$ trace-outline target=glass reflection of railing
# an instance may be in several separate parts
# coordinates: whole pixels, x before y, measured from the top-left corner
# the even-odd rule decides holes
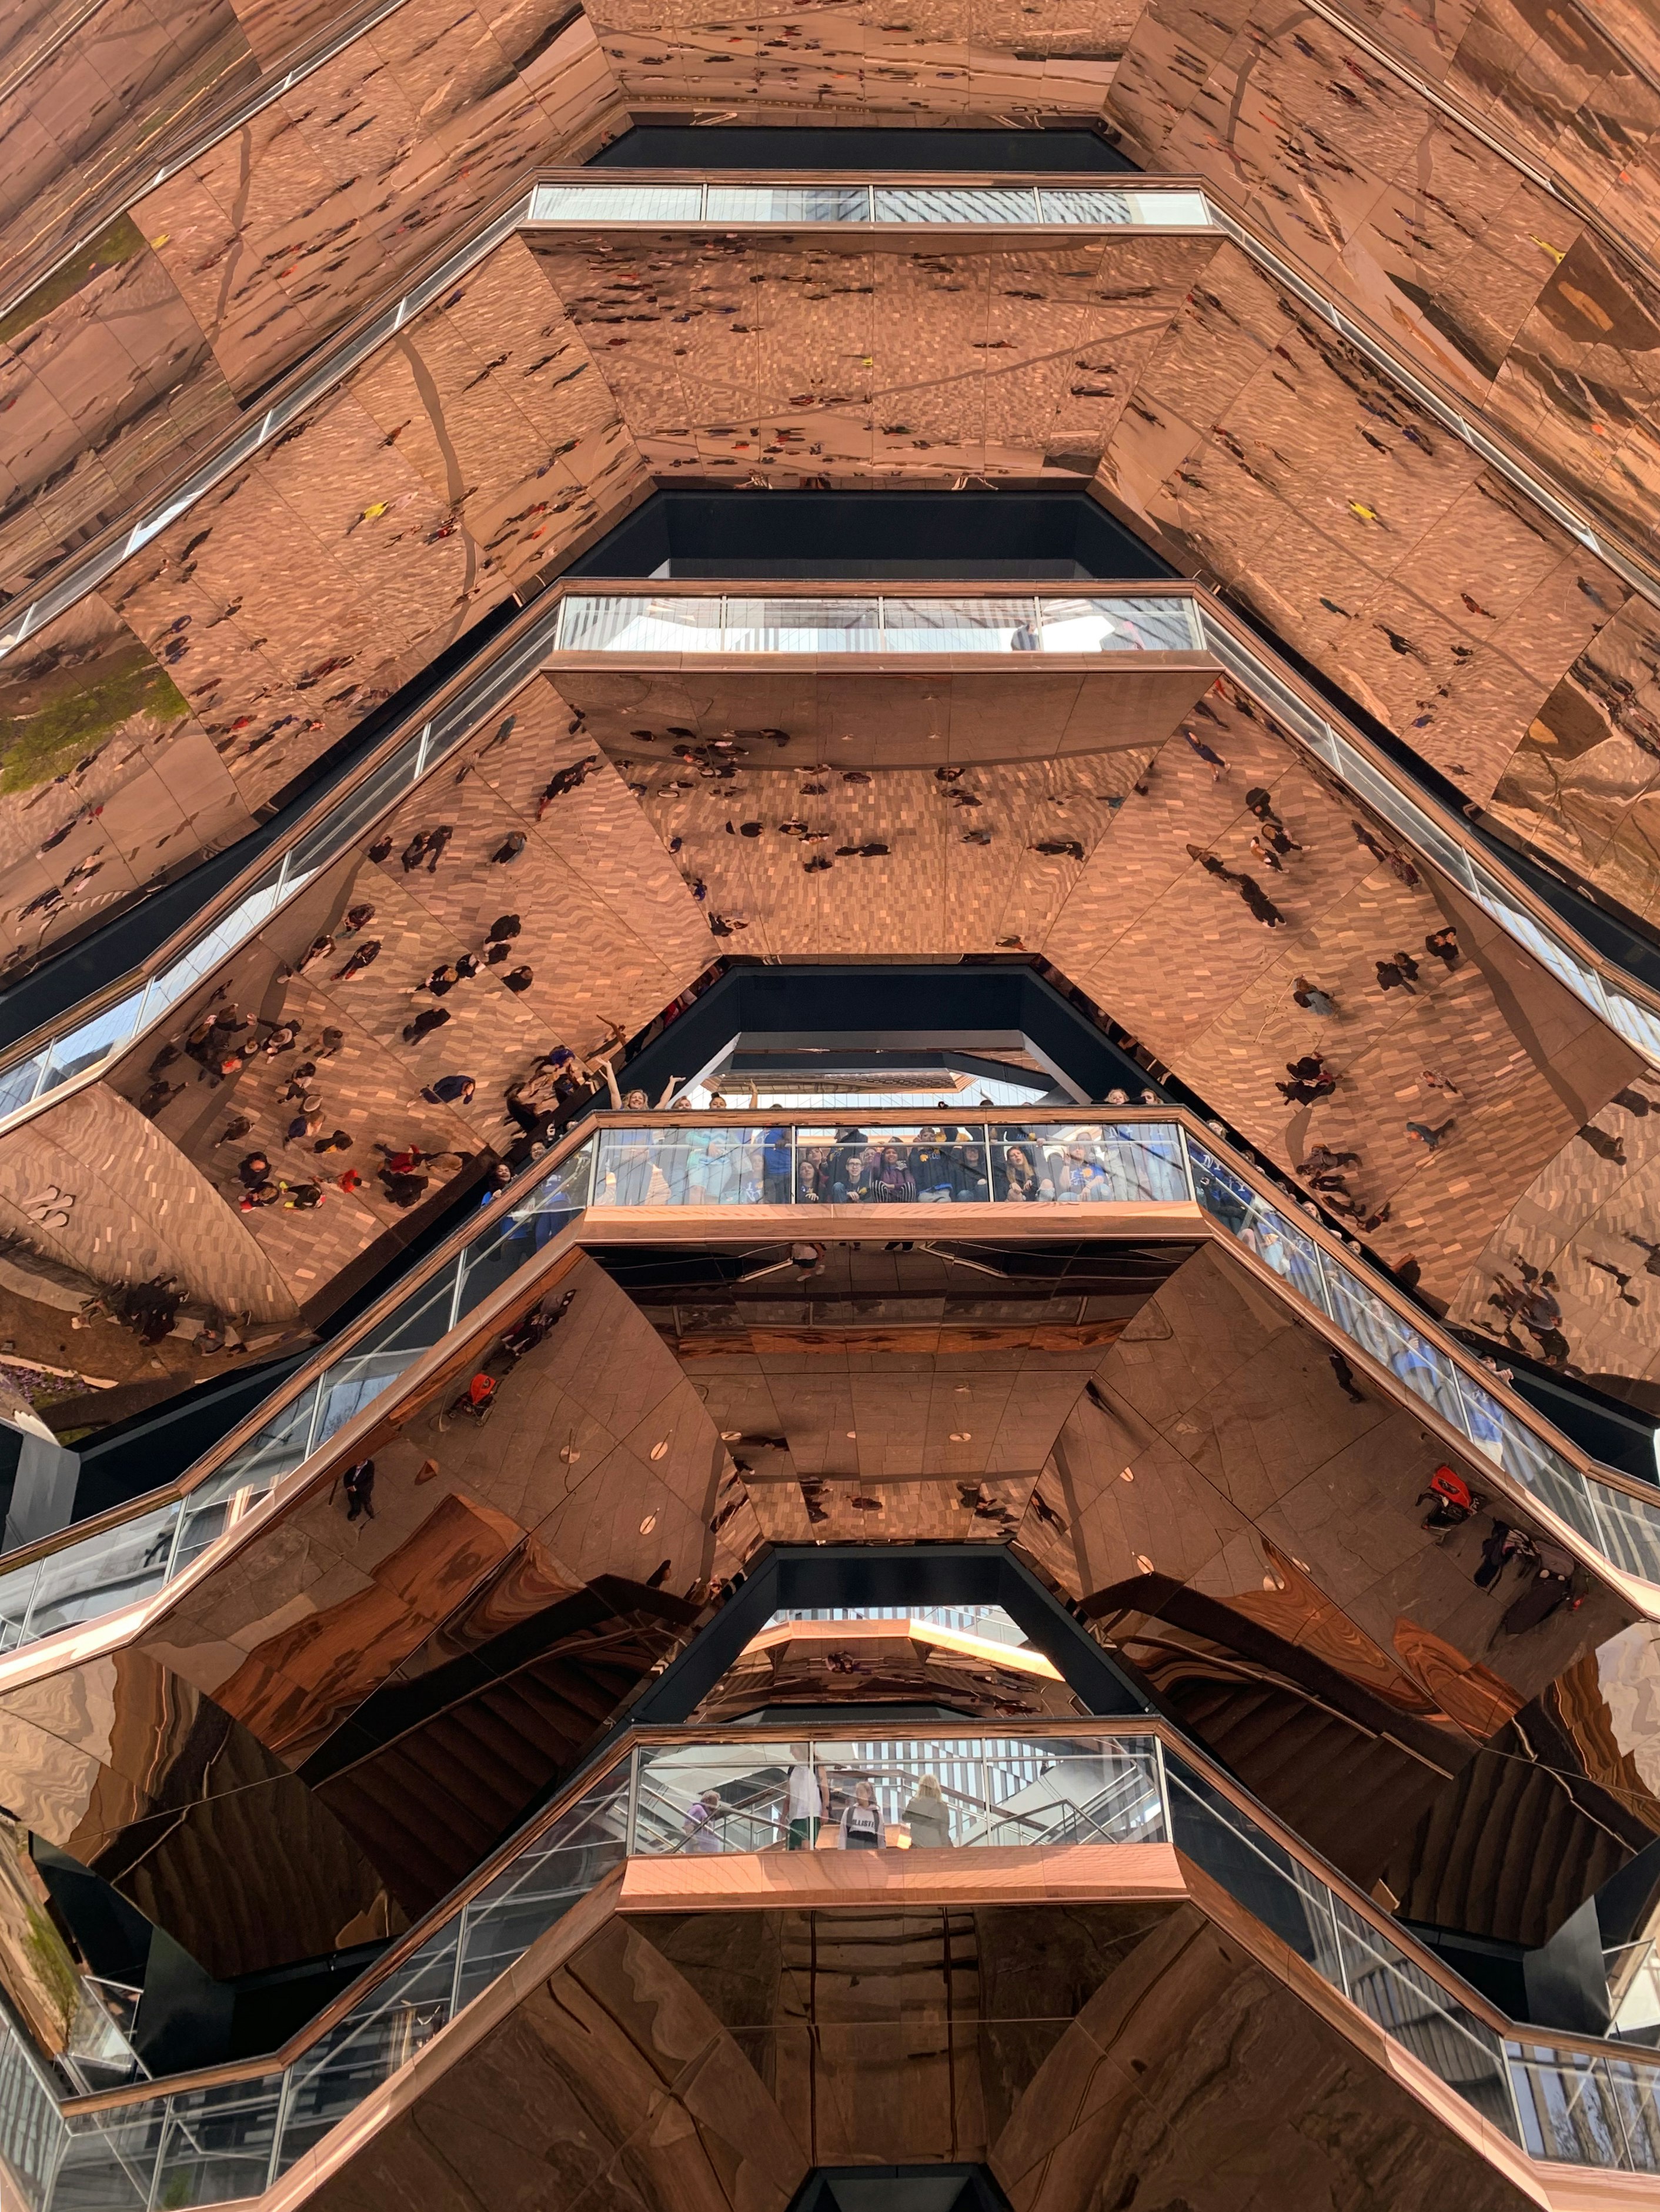
[[[1245,635],[1201,600],[1194,610],[1206,649],[1304,746],[1338,776],[1344,787],[1393,827],[1578,998],[1655,1065],[1660,1065],[1660,1012],[1627,989],[1608,961],[1599,964],[1568,942],[1538,902],[1523,896],[1516,879],[1505,879],[1402,778],[1390,774],[1271,666]]]
[[[547,621],[532,626],[451,696],[435,714],[331,805],[271,867],[208,927],[149,979],[0,1070],[0,1127],[36,1109],[62,1087],[107,1065],[147,1030],[163,1020],[179,1001],[334,860],[531,675],[548,651]]]
[[[1096,653],[1146,652],[1195,653],[1204,649],[1190,596],[964,596],[961,597],[655,595],[571,592],[563,599],[554,649],[565,653],[777,654],[985,653]]]
[[[489,1209],[474,1235],[390,1312],[315,1373],[264,1428],[189,1491],[0,1575],[0,1654],[155,1594],[190,1565],[254,1504],[457,1326],[487,1296],[536,1255],[586,1205],[592,1152],[586,1143],[558,1158],[521,1197]]]
[[[1613,2049],[1527,2043],[1434,1963],[1396,1941],[1368,1904],[1271,1827],[1268,1817],[1158,1725],[1080,1722],[986,1734],[891,1727],[875,1737],[847,1730],[764,1741],[735,1732],[646,1733],[576,1782],[320,2025],[285,2066],[60,2108],[52,2085],[16,2027],[0,2023],[0,2152],[19,2178],[31,2212],[95,2212],[222,2203],[264,2191],[400,2069],[626,1859],[820,1851],[1173,1844],[1262,1925],[1505,2136],[1540,2157],[1645,2172],[1660,2171],[1660,2067]]]
[[[867,1126],[728,1121],[656,1125],[645,1117],[600,1131],[593,1206],[715,1206],[795,1204],[1191,1202],[1343,1333],[1346,1337],[1621,1571],[1660,1584],[1660,1505],[1591,1475],[1480,1381],[1468,1357],[1437,1342],[1310,1233],[1308,1226],[1195,1133],[1173,1122],[1116,1117],[1091,1122],[896,1124],[866,1116]]]
[[[1120,228],[1206,230],[1215,223],[1203,192],[1178,185],[1065,185],[916,184],[892,185],[851,181],[727,183],[678,180],[660,182],[564,182],[539,185],[532,192],[529,222],[535,224],[635,223],[765,225],[873,224]]]
[[[1174,1117],[1124,1107],[1090,1121],[1029,1113],[1018,1121],[919,1122],[874,1113],[833,1126],[764,1115],[605,1115],[571,1133],[521,1191],[486,1212],[466,1242],[435,1262],[400,1304],[283,1394],[264,1427],[209,1466],[193,1486],[80,1537],[66,1531],[52,1547],[0,1577],[0,1654],[153,1595],[196,1560],[281,1479],[290,1474],[581,1212],[639,1207],[849,1206],[890,1204],[1192,1206],[1617,1570],[1660,1587],[1660,1500],[1579,1459],[1529,1411],[1495,1395],[1462,1348],[1432,1337],[1371,1279],[1364,1261],[1344,1257],[1212,1137]],[[795,1234],[815,1227],[810,1213],[790,1223]]]

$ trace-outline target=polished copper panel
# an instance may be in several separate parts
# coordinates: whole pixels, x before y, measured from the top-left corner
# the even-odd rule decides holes
[[[681,1361],[601,1266],[574,1251],[495,1300],[343,1433],[303,1489],[265,1511],[239,1543],[153,1603],[98,1657],[64,1640],[16,1655],[0,1685],[9,1798],[33,1828],[123,1879],[128,1867],[157,1917],[228,1956],[199,1901],[169,1887],[162,1843],[234,1867],[242,1832],[204,1805],[179,1836],[160,1713],[210,1714],[238,1790],[270,1790],[340,1844],[307,1848],[313,1919],[263,1914],[259,1940],[281,1954],[299,1928],[427,1908],[514,1815],[511,1788],[477,1833],[431,1808],[420,1684],[513,1623],[605,1585],[616,1631],[553,1647],[563,1681],[620,1685],[672,1650],[767,1540],[1006,1540],[1188,1713],[1191,1725],[1360,1883],[1404,1890],[1487,1881],[1470,1816],[1490,1755],[1530,1776],[1560,1828],[1565,1787],[1592,1852],[1529,1906],[1535,1941],[1660,1827],[1660,1802],[1631,1778],[1656,1761],[1645,1706],[1615,1686],[1651,1632],[1595,1567],[1577,1570],[1578,1606],[1524,1624],[1513,1574],[1489,1591],[1472,1584],[1484,1523],[1441,1536],[1421,1527],[1422,1491],[1447,1459],[1481,1489],[1493,1475],[1371,1384],[1352,1405],[1331,1375],[1323,1343],[1243,1261],[1207,1245],[1188,1260],[1108,1346],[998,1358],[990,1341],[959,1356],[875,1352],[779,1360]],[[577,1293],[568,1320],[506,1378],[487,1425],[457,1417],[453,1401],[512,1315],[564,1288]],[[1316,1770],[1265,1765],[1234,1717],[1268,1693],[1286,1702],[1289,1724],[1326,1724],[1351,1778],[1341,1795],[1308,1787]],[[368,1450],[378,1465],[374,1518],[347,1519],[338,1472]],[[580,1748],[584,1724],[559,1722],[537,1753],[556,1774]],[[1044,1701],[995,1674],[974,1692],[1007,1710]],[[392,1684],[418,1695],[389,1734],[374,1700]],[[911,1432],[928,1370],[938,1444]],[[1505,1835],[1525,1850],[1529,1826],[1513,1816]],[[741,1670],[721,1697],[748,1698]]]
[[[1015,1871],[1004,1903],[916,1901],[907,1907],[844,1897],[826,1868],[815,1905],[783,1909],[630,1911],[545,1939],[525,1963],[540,1966],[414,2063],[402,2091],[374,2099],[352,2140],[297,2167],[272,2203],[473,2212],[544,2187],[548,2172],[582,2172],[596,2203],[696,2205],[739,2201],[781,2209],[812,2165],[986,2160],[1016,2205],[1064,2212],[1146,2186],[1196,2203],[1219,2170],[1264,2174],[1238,2201],[1251,2207],[1341,2195],[1356,2165],[1388,2166],[1371,2192],[1380,2205],[1406,2205],[1439,2191],[1485,2212],[1540,2203],[1539,2185],[1510,2148],[1397,2058],[1381,2037],[1195,1873],[1187,1899],[1040,1903]],[[520,2116],[508,2135],[483,2118],[506,2109]],[[1341,2105],[1341,2135],[1312,2116]]]
[[[938,1705],[984,1717],[1084,1715],[1085,1709],[1042,1655],[918,1620],[892,1621],[794,1621],[769,1628],[759,1634],[693,1717],[693,1722],[715,1723],[794,1705],[823,1709],[846,1702],[850,1691],[860,1700],[885,1699]]]

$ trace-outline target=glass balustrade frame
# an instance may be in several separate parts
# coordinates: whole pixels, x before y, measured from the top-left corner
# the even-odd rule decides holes
[[[743,652],[727,639],[757,633],[753,621],[727,622],[733,606],[779,611],[795,604],[873,611],[869,623],[822,624],[814,642],[768,650],[846,652],[856,635],[871,652],[914,652],[926,637],[933,651],[1077,653],[1093,660],[1104,650],[1207,653],[1281,722],[1290,738],[1450,879],[1615,1032],[1660,1066],[1660,999],[1620,981],[1520,883],[1500,875],[1446,811],[1402,787],[1362,740],[1323,714],[1309,691],[1192,585],[1118,584],[1094,592],[1060,585],[1023,592],[917,585],[903,595],[780,586],[745,597],[617,581],[603,592],[562,587],[550,606],[536,609],[419,725],[395,734],[344,790],[322,801],[278,859],[226,894],[212,921],[181,945],[159,953],[148,980],[136,975],[87,1002],[60,1028],[25,1039],[0,1058],[0,1135],[75,1087],[93,1082],[380,817],[440,764],[541,666],[600,652]],[[714,624],[685,621],[671,645],[622,644],[624,611],[639,605],[721,611]],[[916,611],[895,646],[884,610]],[[949,605],[955,626],[923,623],[922,611]],[[1019,611],[1015,620],[974,620],[975,610]],[[1104,633],[1085,644],[1074,633],[1091,621]],[[586,623],[592,634],[580,647],[569,642]],[[723,641],[688,646],[686,635]],[[1057,605],[1074,611],[1059,618],[1043,611]]]
[[[825,1848],[836,1812],[870,1783],[886,1849],[938,1847],[938,1814],[916,1818],[921,1775],[933,1777],[953,1849],[1057,1849],[1171,1844],[1348,2002],[1465,2100],[1490,2126],[1535,2160],[1660,2172],[1660,2057],[1508,2021],[1161,1719],[1041,1721],[1023,1727],[889,1723],[874,1709],[864,1726],[626,1729],[599,1749],[556,1798],[280,2052],[127,2091],[63,2100],[13,2019],[0,2018],[0,2147],[33,2212],[137,2212],[259,2194],[393,2077],[582,1899],[629,1862]],[[829,1798],[820,1833],[790,1826],[790,1771],[806,1764]],[[919,1846],[907,1823],[933,1820],[934,1835]]]
[[[375,1398],[437,1349],[484,1301],[570,1248],[605,1240],[606,1220],[643,1208],[713,1223],[737,1210],[783,1207],[781,1232],[890,1203],[979,1205],[1006,1232],[1033,1224],[1045,1205],[1077,1206],[1072,1223],[1110,1236],[1115,1217],[1098,1205],[1134,1208],[1134,1234],[1149,1234],[1148,1210],[1170,1206],[1171,1234],[1216,1231],[1292,1297],[1387,1389],[1397,1391],[1588,1547],[1608,1570],[1660,1590],[1660,1492],[1590,1461],[1391,1288],[1322,1220],[1313,1202],[1289,1198],[1183,1109],[1121,1107],[1089,1116],[1076,1108],[939,1124],[891,1108],[850,1117],[682,1112],[591,1115],[344,1336],[307,1364],[176,1486],[16,1553],[0,1574],[0,1656],[157,1595],[235,1528],[280,1483],[290,1482]],[[842,1153],[845,1171],[822,1201],[800,1198],[807,1153]],[[1025,1154],[1037,1195],[1027,1202],[1008,1197],[1012,1153]],[[909,1163],[925,1151],[938,1160],[932,1200]],[[909,1192],[887,1181],[887,1150],[904,1152]],[[929,1133],[945,1125],[958,1134],[937,1143]]]
[[[1097,659],[1104,653],[1207,654],[1195,597],[1190,589],[1146,587],[1135,593],[1076,584],[1037,593],[953,589],[895,593],[759,589],[740,593],[569,588],[562,595],[550,652],[567,661],[595,653],[720,653],[741,658],[780,654],[1031,653]]]

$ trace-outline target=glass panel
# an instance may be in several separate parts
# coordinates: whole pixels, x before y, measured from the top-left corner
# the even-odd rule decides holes
[[[584,1889],[592,1887],[619,1858],[625,1844],[630,1779],[627,1761],[607,1772],[547,1829],[532,1837],[480,1892],[474,1907],[540,1893],[562,1893],[574,1883]]]
[[[1167,1840],[1155,1750],[1151,1739],[1002,1739],[988,1740],[984,1747],[988,1804],[985,1818],[960,1840],[993,1845],[1152,1843]]]
[[[7,1115],[27,1104],[35,1095],[46,1055],[38,1054],[0,1072],[0,1115]]]
[[[711,222],[865,222],[870,220],[869,188],[855,185],[739,185],[709,184],[707,192],[705,219]]]
[[[1032,651],[1038,648],[1037,608],[1031,599],[992,599],[885,598],[880,604],[885,651],[901,653],[989,652],[998,650]]]
[[[1155,1758],[1150,1740],[945,1737],[866,1741],[807,1740],[759,1745],[691,1745],[642,1749],[632,1849],[642,1855],[699,1856],[802,1849],[903,1849],[1070,1842],[1117,1843],[1160,1841],[1164,1832]]]
[[[1604,986],[1603,997],[1608,1019],[1619,1033],[1637,1047],[1652,1064],[1660,1064],[1660,1017],[1608,983]]]
[[[874,652],[882,648],[878,603],[875,599],[733,598],[727,600],[723,650],[733,653],[828,653],[842,652]]]
[[[943,1123],[903,1127],[875,1126],[867,1132],[850,1123],[838,1127],[797,1128],[797,1198],[802,1201],[842,1204],[981,1202],[990,1195],[983,1125]]]
[[[1630,1573],[1652,1583],[1660,1583],[1660,1508],[1605,1484],[1592,1483],[1587,1486],[1598,1530],[1599,1547],[1610,1559]]]
[[[226,1473],[234,1468],[243,1481],[265,1491],[301,1464],[307,1454],[309,1435],[319,1398],[319,1384],[315,1380],[226,1462]]]
[[[1335,1987],[1343,1987],[1330,1894],[1280,1844],[1187,1764],[1166,1752],[1165,1764],[1174,1843]]]
[[[700,1124],[695,1126],[606,1129],[601,1133],[596,1206],[721,1206],[762,1203],[764,1193],[763,1133],[732,1126]],[[775,1134],[772,1147],[775,1180],[779,1160]],[[787,1147],[784,1170],[787,1189]]]
[[[24,1640],[27,1615],[40,1577],[40,1562],[35,1561],[0,1577],[0,1652],[9,1651]]]
[[[1338,1930],[1343,1985],[1353,2002],[1499,2128],[1514,2137],[1516,2126],[1499,2036],[1340,1897],[1333,1897],[1333,1910]]]
[[[228,2083],[176,2094],[170,2099],[155,2194],[157,2207],[195,2207],[258,2196],[267,2187],[283,2079],[280,2072],[253,2081]]]
[[[1493,1395],[1461,1369],[1458,1373],[1458,1390],[1463,1417],[1462,1425],[1473,1443],[1489,1458],[1502,1464],[1505,1410]]]
[[[1610,2057],[1602,2062],[1603,2075],[1622,2129],[1627,2163],[1632,2170],[1647,2173],[1660,2172],[1660,2109],[1656,2100],[1660,2092],[1660,2069]]]
[[[1175,1202],[1189,1200],[1189,1193],[1177,1129],[1174,1124],[1052,1123],[1037,1127],[998,1124],[991,1131],[991,1195],[1001,1202]]]
[[[1451,1360],[1368,1289],[1350,1270],[1328,1255],[1323,1266],[1333,1317],[1359,1344],[1425,1402],[1432,1406],[1461,1431],[1466,1426]]]
[[[52,2212],[143,2212],[149,2203],[166,2107],[159,2099],[155,2103],[68,2118],[62,2162],[50,2196]]]
[[[13,2175],[21,2182],[34,2206],[43,2204],[66,2132],[54,2093],[25,2045],[22,2035],[10,2021],[0,2016],[0,2150]]]
[[[1134,221],[1141,225],[1166,228],[1214,228],[1214,219],[1204,196],[1199,192],[1136,191],[1130,195]]]
[[[455,1310],[458,1322],[553,1241],[584,1206],[595,1146],[593,1139],[560,1169],[553,1172],[512,1211],[504,1211],[462,1255],[462,1285]]]
[[[1039,220],[1037,195],[1031,188],[1012,187],[876,186],[873,193],[877,222],[933,224],[993,222],[1029,226]]]
[[[1535,2157],[1581,2165],[1620,2167],[1629,2162],[1619,2107],[1610,2095],[1601,2063],[1589,2054],[1513,2042],[1505,2045],[1525,2148]]]
[[[717,596],[697,599],[617,594],[569,597],[562,606],[556,650],[563,653],[604,651],[654,653],[720,652],[722,648],[722,601]]]
[[[1040,601],[1043,650],[1049,653],[1091,653],[1102,652],[1154,651],[1193,652],[1197,641],[1186,601],[1177,599],[1107,600],[1046,599]]]
[[[818,1831],[807,1834],[806,1813],[799,1840],[791,1830],[792,1803],[808,1804],[812,1793],[802,1776],[812,1765],[808,1746],[780,1743],[650,1747],[640,1750],[631,1849],[640,1855],[706,1856],[809,1845]]]
[[[1128,224],[1136,220],[1129,195],[1126,191],[1099,188],[1038,188],[1041,220],[1047,224],[1076,224],[1098,227]]]
[[[283,2123],[277,2172],[285,2172],[329,2130],[418,2053],[450,2018],[459,1929],[452,1925],[423,1946],[389,1980],[379,1984],[290,2069],[289,2102]]]
[[[153,1593],[163,1585],[180,1510],[176,1500],[43,1559],[27,1626],[28,1641],[73,1623],[95,1618]]]
[[[53,1087],[103,1060],[115,1047],[127,1039],[135,1029],[144,994],[142,988],[54,1042],[51,1048],[45,1087]]]
[[[1602,1535],[1590,1498],[1590,1487],[1582,1472],[1548,1446],[1511,1413],[1501,1409],[1501,1459],[1505,1469],[1593,1545],[1602,1549]]]
[[[629,222],[685,222],[699,221],[702,210],[702,188],[696,185],[602,185],[583,184],[569,185],[540,185],[533,191],[532,221],[538,223]]]
[[[1316,1307],[1324,1310],[1327,1303],[1320,1255],[1313,1239],[1286,1212],[1263,1198],[1241,1176],[1190,1135],[1188,1146],[1198,1203],[1271,1269]]]

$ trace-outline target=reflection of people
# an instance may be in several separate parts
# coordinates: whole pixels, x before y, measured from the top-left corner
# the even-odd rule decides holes
[[[840,1844],[844,1850],[883,1849],[885,1844],[885,1824],[871,1782],[860,1779],[855,1785],[853,1799],[844,1809],[840,1820]]]
[[[793,1850],[814,1849],[824,1813],[824,1797],[820,1773],[811,1762],[808,1746],[799,1743],[791,1747],[792,1761],[786,1789],[787,1849]]]
[[[371,1520],[375,1517],[373,1498],[375,1474],[374,1462],[372,1458],[367,1458],[354,1464],[347,1469],[343,1480],[343,1486],[348,1506],[348,1520],[356,1522],[361,1516]]]
[[[721,1851],[721,1843],[715,1824],[719,1810],[719,1800],[716,1791],[706,1789],[689,1808],[682,1823],[683,1834],[687,1838],[683,1848],[686,1855],[715,1855]]]
[[[952,1848],[949,1813],[938,1778],[931,1772],[923,1774],[902,1817],[909,1832],[914,1848]]]

